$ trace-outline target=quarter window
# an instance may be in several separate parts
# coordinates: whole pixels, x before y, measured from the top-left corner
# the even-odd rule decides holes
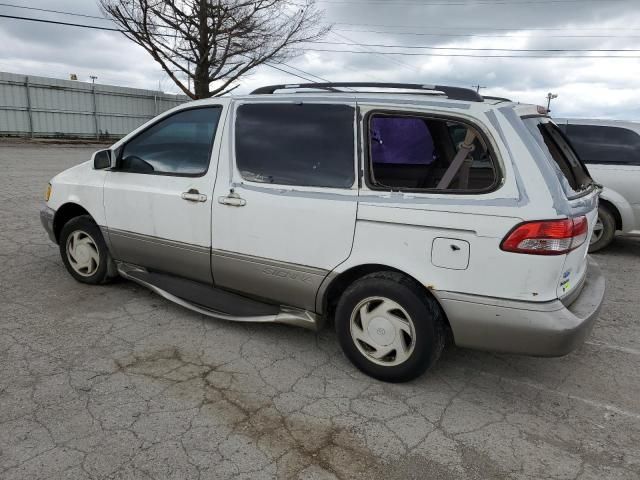
[[[496,184],[497,171],[484,140],[477,130],[463,123],[448,120],[417,116],[380,113],[371,115],[368,122],[369,144],[369,168],[368,181],[371,187],[377,189],[423,191],[486,191]]]
[[[604,164],[619,164],[640,165],[640,135],[633,131],[625,128],[608,126],[590,125],[568,124],[565,131],[575,149],[580,157],[585,163]]]
[[[246,104],[239,107],[237,112],[235,140],[237,166],[243,178],[255,182],[285,185],[349,188],[353,185],[355,176],[354,135],[354,108],[346,105],[301,104]]]
[[[211,148],[221,113],[221,107],[207,107],[182,111],[160,121],[141,133],[125,145],[120,156],[118,170],[133,173],[187,175],[201,175],[207,171],[211,153]]]

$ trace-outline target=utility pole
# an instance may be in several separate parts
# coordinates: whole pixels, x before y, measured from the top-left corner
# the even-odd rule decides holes
[[[24,83],[26,90],[26,94],[27,108],[29,127],[30,138],[33,138],[34,134],[34,126],[33,117],[32,106],[29,82],[29,77],[25,75],[25,83]]]
[[[158,96],[162,93],[161,90],[161,83],[159,78],[158,83],[158,90],[154,95],[154,115],[157,115],[158,113]]]
[[[558,98],[558,94],[554,94],[550,92],[547,95],[547,101],[548,99],[547,106],[547,111],[550,112],[550,106],[551,100]]]
[[[481,88],[482,89],[487,88],[486,86],[483,86],[479,84],[477,85],[472,85],[472,88],[475,88],[477,93],[479,93]]]
[[[99,140],[100,138],[99,124],[97,108],[96,90],[95,85],[95,81],[98,77],[94,75],[91,75],[90,78],[92,81],[92,89],[93,111],[94,123],[95,133],[96,139]]]

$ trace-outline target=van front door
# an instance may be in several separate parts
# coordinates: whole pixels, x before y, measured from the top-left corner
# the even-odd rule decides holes
[[[104,187],[104,202],[110,248],[115,259],[152,269],[208,283],[212,282],[210,262],[212,189],[217,167],[217,154],[221,133],[217,127],[224,107],[215,105],[187,109],[171,114],[148,127],[121,146],[116,168],[108,172]]]
[[[212,263],[215,285],[235,290],[282,304],[315,311],[317,290],[327,274],[349,256],[353,241],[357,209],[358,189],[356,178],[355,102],[320,104],[294,101],[283,103],[248,103],[235,105],[235,115],[229,115],[234,138],[223,145],[219,172],[214,190]]]

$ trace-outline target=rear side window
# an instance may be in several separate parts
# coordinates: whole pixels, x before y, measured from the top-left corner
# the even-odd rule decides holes
[[[567,138],[557,125],[545,117],[530,117],[523,120],[528,129],[538,144],[546,155],[553,163],[560,174],[559,178],[565,181],[573,192],[578,192],[589,187],[593,182],[587,170],[575,151]]]
[[[246,104],[239,107],[237,113],[235,138],[237,166],[243,178],[255,182],[285,185],[350,188],[355,182],[354,128],[355,108],[345,105],[309,104]]]
[[[640,135],[630,129],[618,127],[590,125],[566,124],[565,129],[566,133],[579,156],[585,163],[606,164],[640,165]]]
[[[371,155],[375,164],[406,165],[431,165],[435,160],[435,153],[434,144],[429,129],[424,121],[419,118],[374,116],[371,122]]]
[[[381,190],[433,191],[452,192],[477,192],[490,190],[497,182],[497,169],[483,138],[475,128],[462,123],[444,119],[410,115],[383,113],[375,113],[369,116],[368,126],[369,164],[367,182],[371,188]]]
[[[207,171],[210,159],[211,149],[221,112],[221,107],[207,107],[182,111],[160,121],[136,136],[125,145],[121,153],[118,168],[121,171],[132,173],[187,175],[202,175]]]

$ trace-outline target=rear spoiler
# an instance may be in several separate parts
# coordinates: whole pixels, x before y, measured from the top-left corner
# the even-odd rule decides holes
[[[515,112],[521,117],[542,116],[549,116],[549,111],[546,107],[538,105],[530,104],[519,104],[514,107]]]

